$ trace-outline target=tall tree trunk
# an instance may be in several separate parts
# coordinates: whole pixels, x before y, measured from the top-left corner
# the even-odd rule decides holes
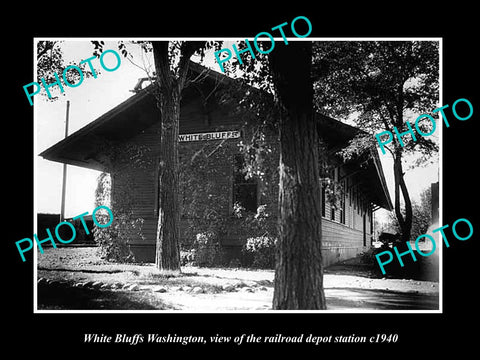
[[[178,182],[178,131],[179,106],[176,103],[170,104],[162,104],[162,122],[159,168],[158,187],[159,191],[158,212],[157,240],[156,253],[156,266],[160,269],[180,270],[179,231]]]
[[[394,159],[394,173],[395,195],[395,212],[400,228],[401,232],[401,236],[400,240],[403,242],[409,241],[410,239],[413,217],[412,205],[408,190],[405,182],[403,169],[402,164],[402,157],[401,150],[396,149]],[[402,214],[401,209],[401,201],[400,197],[401,195],[404,201],[405,211],[405,215]]]
[[[181,43],[178,64],[174,71],[169,64],[175,60],[170,58],[169,49],[169,42],[163,41],[154,41],[152,43],[156,74],[157,91],[157,102],[161,115],[160,152],[158,167],[158,218],[155,261],[157,269],[180,270],[180,256],[179,243],[180,239],[179,224],[180,219],[178,198],[179,190],[179,181],[178,138],[179,128],[181,94],[185,85],[191,56],[198,50],[205,46],[206,42],[186,41]]]
[[[180,93],[175,79],[170,70],[168,54],[168,42],[152,42],[153,47],[157,79],[158,93],[157,102],[161,115],[160,150],[158,169],[158,215],[155,262],[158,269],[180,270],[179,231],[178,184],[178,139],[180,107]]]
[[[293,42],[286,46],[279,46],[270,56],[270,66],[276,91],[277,101],[281,108],[280,129],[280,155],[279,212],[278,237],[273,304],[273,309],[326,309],[323,287],[323,272],[321,248],[321,203],[319,175],[318,133],[313,114],[313,89],[310,75],[312,48],[311,42]]]

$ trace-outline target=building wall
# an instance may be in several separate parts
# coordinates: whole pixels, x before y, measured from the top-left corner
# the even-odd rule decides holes
[[[363,245],[363,234],[361,231],[350,228],[342,224],[323,218],[322,221],[322,251],[324,266],[326,266],[354,257],[366,249]]]
[[[238,145],[242,139],[229,139],[224,141],[218,140],[211,141],[183,142],[179,144],[179,154],[184,176],[191,177],[189,182],[181,181],[184,187],[180,191],[180,199],[182,207],[181,230],[183,244],[191,244],[195,234],[189,233],[191,223],[195,221],[188,209],[189,202],[194,201],[214,203],[216,212],[222,216],[230,217],[229,224],[221,242],[227,253],[228,260],[239,256],[241,248],[248,237],[238,225],[239,221],[232,216],[234,199],[233,188],[234,156],[239,153]],[[144,219],[141,234],[134,235],[129,240],[137,261],[153,262],[155,254],[155,242],[157,222],[157,191],[156,187],[157,171],[156,159],[159,153],[159,124],[155,124],[134,137],[129,141],[118,146],[111,175],[112,179],[112,204],[114,212],[116,204],[121,204],[132,212],[132,217]],[[322,224],[322,234],[324,262],[327,266],[333,263],[353,257],[371,245],[371,209],[366,195],[362,193],[357,184],[340,165],[335,172],[335,179],[343,184],[345,191],[343,203],[337,202],[335,206],[325,201],[325,214]],[[180,127],[180,134],[212,131],[237,130],[242,128],[243,122],[220,107],[210,107],[207,113],[201,101],[193,101],[182,108]],[[270,134],[267,140],[273,150],[269,160],[273,170],[264,183],[258,181],[258,205],[266,204],[272,214],[276,213],[278,194],[278,156],[276,136]],[[201,159],[210,159],[207,170],[200,167]],[[248,129],[244,128],[241,135],[245,137]],[[271,216],[270,221],[275,222],[275,216]],[[364,237],[364,221],[366,233]]]
[[[115,149],[111,167],[112,189],[112,209],[122,207],[131,212],[132,218],[141,218],[143,222],[141,234],[133,235],[129,241],[138,261],[154,261],[155,243],[158,214],[156,180],[158,176],[156,160],[159,154],[160,124],[156,123],[128,141],[117,145]],[[180,199],[181,205],[181,229],[182,243],[191,243],[193,239],[189,231],[189,224],[195,221],[188,212],[187,206],[190,201],[204,202],[215,201],[215,208],[221,215],[228,216],[232,213],[232,185],[233,157],[238,151],[238,144],[241,139],[228,139],[211,141],[179,142],[179,156],[182,169],[186,176],[191,175],[189,179],[181,179]],[[181,107],[180,126],[180,134],[235,130],[240,130],[244,121],[224,106],[214,106],[206,104],[193,89],[193,93],[183,94],[189,100]],[[205,156],[214,161],[215,166],[208,169],[208,173],[202,171],[198,165]],[[208,197],[203,200],[199,198],[201,192]],[[207,189],[211,189],[211,194],[205,194]],[[186,187],[184,180],[190,180]],[[227,244],[230,239],[224,239]],[[212,195],[214,199],[207,196]]]
[[[122,209],[134,219],[141,218],[143,222],[141,230],[141,234],[132,234],[129,240],[133,246],[144,246],[152,241],[155,237],[157,222],[156,206],[155,205],[157,196],[156,189],[156,158],[158,153],[158,134],[159,126],[155,125],[120,146],[116,150],[116,154],[112,174],[111,172],[112,186],[112,209],[115,213]]]
[[[343,195],[338,197],[336,202],[332,204],[325,195],[323,206],[322,217],[322,246],[325,266],[354,257],[371,246],[373,233],[372,222],[372,212],[370,203],[366,195],[363,194],[357,183],[340,164],[335,169],[332,175],[336,181],[340,183]]]
[[[340,203],[335,209],[329,202],[325,202],[325,213],[322,224],[322,229],[324,264],[329,265],[355,256],[366,249],[371,243],[371,229],[370,224],[371,214],[365,201],[361,199],[360,191],[347,190],[345,196],[344,215],[344,223],[341,223]],[[157,176],[153,161],[148,167],[132,166],[122,167],[113,178],[114,198],[129,199],[133,215],[144,220],[142,231],[143,239],[139,236],[130,239],[130,243],[138,261],[152,262],[154,258],[157,217],[156,201],[157,197],[155,180]],[[195,180],[197,185],[201,184],[205,201],[209,201],[208,197],[212,195],[218,212],[227,217],[231,216],[233,203],[232,188],[233,156],[237,151],[236,146],[239,141],[232,141],[223,148],[218,154],[214,173],[210,172],[204,182],[201,177]],[[238,224],[239,220],[232,218],[230,227],[221,242],[227,252],[227,262],[233,258],[240,256],[240,250],[247,238]],[[273,213],[277,207],[278,182],[269,185],[259,197],[259,204],[266,204]],[[181,161],[191,161],[191,153],[195,154],[206,145],[201,142],[180,144]],[[183,236],[182,243],[191,244],[194,239],[194,234],[189,233],[189,221],[193,221],[182,208],[181,229]],[[187,189],[181,189],[181,202],[187,202],[193,200],[185,194],[200,194],[199,190],[191,187]],[[149,141],[155,141],[153,136],[149,136],[147,132],[135,138],[132,142],[145,145]],[[187,172],[184,176],[199,176],[198,172],[191,174]],[[365,225],[366,235],[363,234],[363,217],[365,217]],[[216,144],[212,142],[209,149]],[[270,221],[276,221],[274,216]],[[332,208],[334,216],[332,221]]]

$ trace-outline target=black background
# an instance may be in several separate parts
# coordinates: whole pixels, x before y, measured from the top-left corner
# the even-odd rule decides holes
[[[262,345],[271,354],[289,349],[302,353],[342,355],[346,350],[354,350],[357,356],[373,357],[434,355],[448,349],[464,353],[473,348],[477,324],[473,319],[478,301],[476,286],[478,245],[480,230],[477,213],[472,205],[478,202],[477,178],[478,158],[476,147],[480,107],[474,83],[478,81],[478,39],[473,32],[475,7],[456,2],[425,8],[404,3],[379,7],[362,3],[351,6],[343,2],[337,6],[317,4],[315,10],[299,7],[293,8],[286,3],[263,13],[245,3],[227,4],[199,4],[196,9],[184,3],[182,10],[143,4],[138,10],[133,3],[113,4],[104,9],[88,3],[71,6],[44,6],[40,9],[30,8],[10,13],[13,22],[3,24],[4,45],[3,76],[3,179],[3,279],[2,283],[4,344],[18,354],[27,352],[32,356],[40,354],[54,358],[76,354],[96,354],[106,350],[108,354],[148,352],[157,358],[189,353],[193,356],[205,351],[212,355],[256,351],[261,345],[247,344],[206,345],[144,344],[133,346],[122,344],[83,344],[84,333],[117,334],[153,333],[208,336],[217,334],[231,336],[254,333],[258,336],[313,334],[317,336],[399,334],[399,341],[394,344],[323,344],[316,346],[309,344],[294,345],[272,344]],[[250,37],[300,15],[306,16],[312,21],[313,31],[310,37],[443,37],[443,104],[451,104],[459,98],[468,98],[473,105],[474,115],[467,121],[450,120],[450,128],[443,129],[443,224],[451,224],[459,218],[468,218],[474,226],[474,235],[466,242],[453,240],[449,249],[444,248],[443,271],[443,314],[183,314],[33,314],[33,260],[31,256],[22,264],[14,242],[33,235],[33,110],[26,99],[22,86],[33,81],[33,37],[86,37],[171,36]]]

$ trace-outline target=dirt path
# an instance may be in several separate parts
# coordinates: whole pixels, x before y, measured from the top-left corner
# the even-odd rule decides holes
[[[218,269],[190,267],[184,267],[181,274],[161,273],[151,264],[146,265],[130,264],[113,264],[103,261],[96,256],[93,248],[62,248],[48,250],[42,255],[38,255],[38,299],[39,309],[106,309],[129,310],[179,310],[191,312],[268,311],[272,304],[274,272],[270,270]],[[438,283],[426,281],[370,278],[346,273],[344,268],[340,274],[328,270],[324,276],[324,286],[328,309],[341,311],[398,310],[431,310],[438,309]]]

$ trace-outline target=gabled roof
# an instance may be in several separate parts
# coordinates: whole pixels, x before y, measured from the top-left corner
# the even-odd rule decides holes
[[[132,96],[98,118],[42,152],[40,156],[49,160],[102,171],[103,166],[97,155],[101,152],[106,142],[113,142],[125,140],[132,137],[141,131],[157,122],[160,116],[156,106],[154,93],[154,83],[138,91]],[[193,62],[190,62],[189,70],[197,76],[201,74],[218,82],[237,81]],[[142,111],[142,109],[153,109],[153,111]]]
[[[42,152],[40,156],[48,160],[74,165],[101,171],[104,170],[102,155],[105,149],[105,143],[126,141],[160,120],[160,115],[153,92],[155,88],[153,83],[143,89],[137,91],[134,95],[79,130]],[[375,204],[389,210],[393,208],[377,151],[372,151],[350,165],[357,174],[356,179],[364,184],[364,187]],[[315,114],[321,136],[327,140],[327,144],[332,149],[345,147],[354,136],[363,131],[321,114]],[[211,80],[227,84],[238,80],[233,79],[195,63],[191,62],[190,70],[194,76],[202,75]]]

